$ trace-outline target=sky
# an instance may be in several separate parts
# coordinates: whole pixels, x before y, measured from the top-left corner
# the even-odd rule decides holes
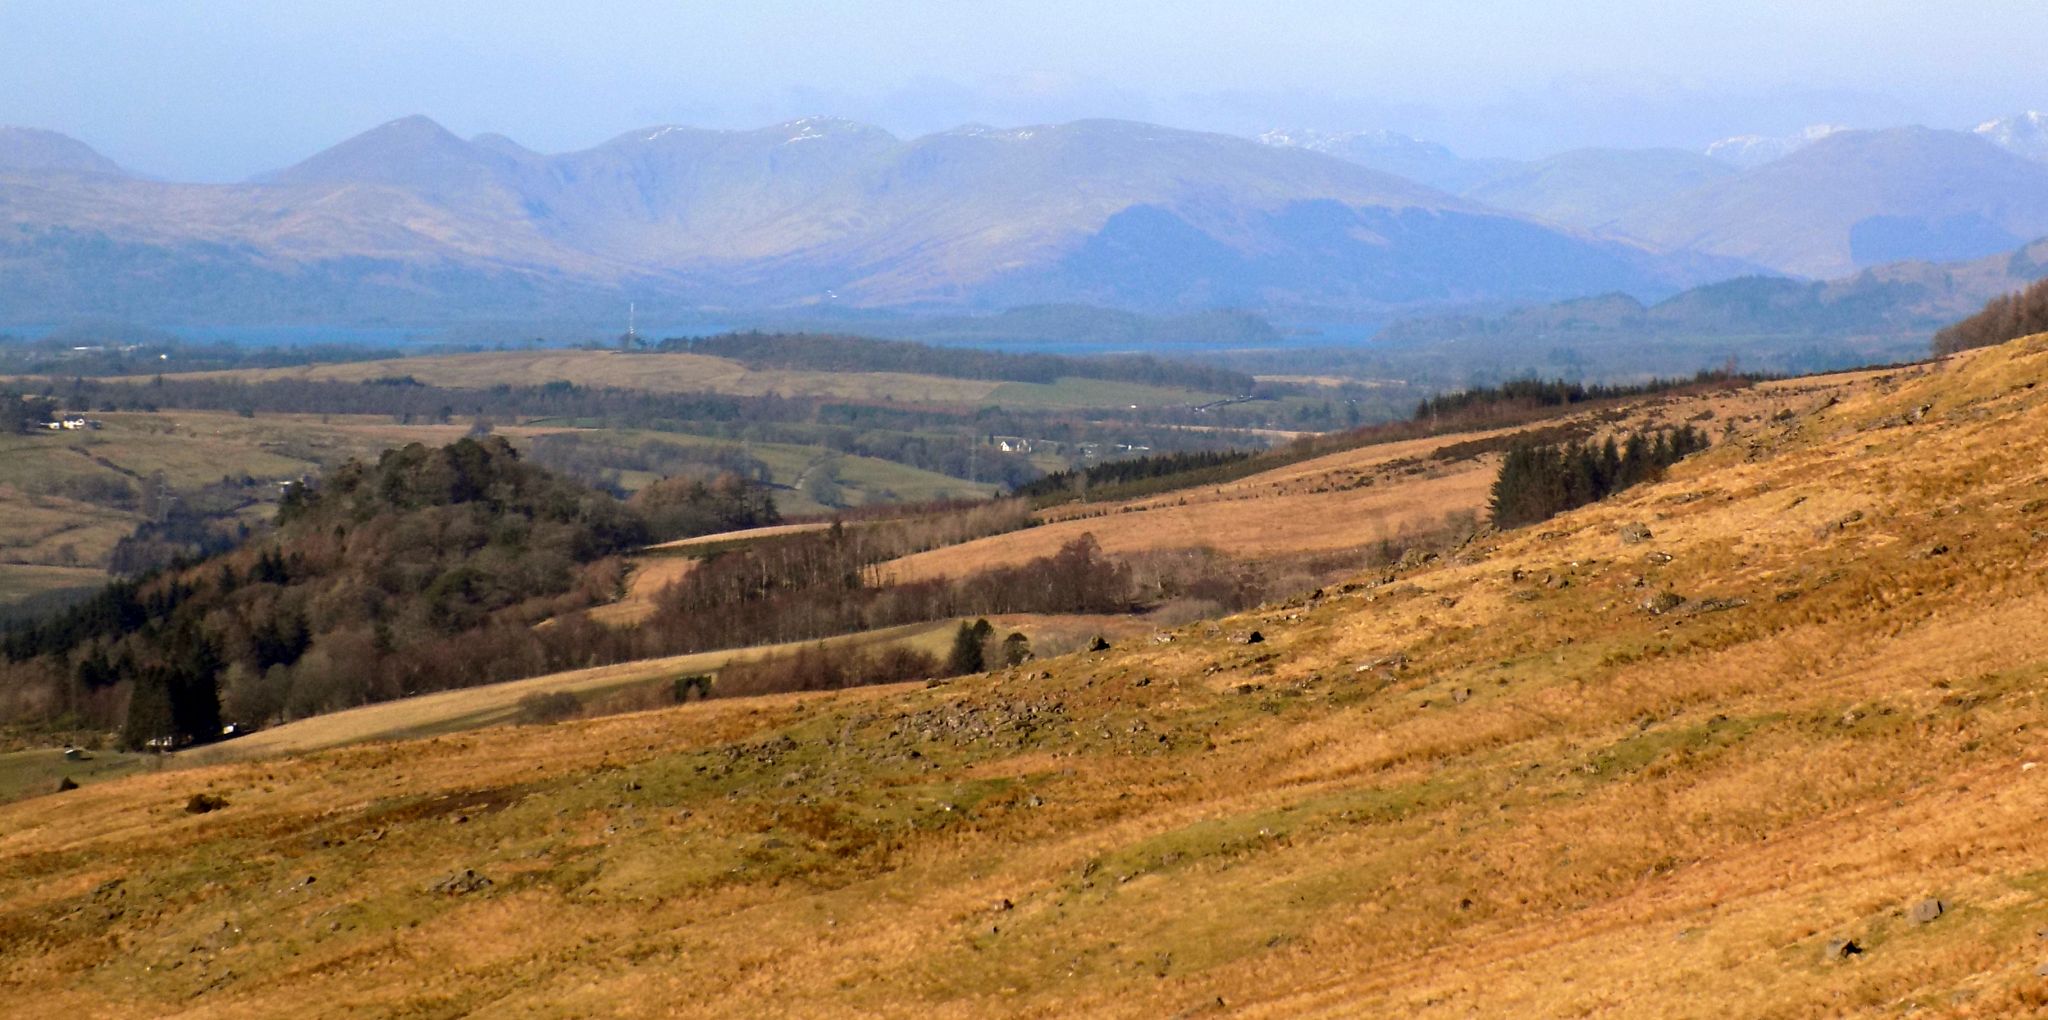
[[[2036,0],[1723,0],[1677,3],[1660,0],[1310,2],[1306,0],[973,0],[905,2],[425,0],[0,0],[0,124],[48,128],[80,138],[135,171],[178,180],[234,180],[282,166],[397,116],[425,113],[459,134],[502,133],[543,152],[584,148],[631,129],[664,123],[747,129],[815,113],[848,117],[910,135],[971,123],[1010,126],[1107,116],[1248,135],[1273,127],[1402,131],[1474,156],[1532,157],[1589,145],[1700,147],[1731,134],[1790,134],[1810,124],[1971,126],[1985,119],[2048,106],[2048,64],[2037,52],[2048,33],[2048,5]]]

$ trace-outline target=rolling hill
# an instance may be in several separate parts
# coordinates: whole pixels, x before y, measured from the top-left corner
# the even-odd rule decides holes
[[[609,313],[630,296],[649,309],[812,307],[981,307],[1082,302],[1156,311],[1226,306],[1378,308],[1481,299],[1552,299],[1596,289],[1660,295],[1738,268],[1562,231],[1319,153],[1131,122],[1089,121],[1007,130],[963,128],[906,140],[855,122],[813,117],[751,132],[662,127],[632,132],[585,151],[543,156],[501,138],[459,139],[425,117],[397,120],[243,186],[177,184],[22,168],[0,170],[0,318],[39,320],[88,312],[145,321],[444,321],[492,315]]]
[[[1330,1015],[1789,1015],[1925,1012],[2004,1016],[2040,1012],[2044,890],[2036,834],[2048,797],[2043,772],[2047,495],[2048,337],[1927,365],[1775,385],[1714,449],[1613,500],[1224,621],[952,682],[760,699],[156,772],[0,807],[0,989],[57,1013],[195,1016],[273,1014],[313,999],[359,1013],[991,1016]]]
[[[1837,132],[1744,174],[1701,186],[1656,207],[1640,209],[1617,220],[1615,230],[1658,244],[1741,258],[1785,272],[1814,277],[1840,276],[1877,264],[1908,259],[1951,261],[1990,255],[2048,233],[2048,166],[2015,155],[1974,134],[1917,128]]]
[[[1783,373],[1817,371],[1857,364],[1912,360],[1924,355],[1935,332],[1999,296],[2022,288],[2048,274],[2048,240],[2039,240],[2012,251],[1962,262],[1896,262],[1824,282],[1753,276],[1694,288],[1648,306],[1625,295],[1607,295],[1526,308],[1490,316],[1473,315],[1410,319],[1393,323],[1376,338],[1407,356],[1494,363],[1503,371],[1596,369],[1609,375],[1685,373],[1718,366],[1732,356],[1751,369]]]

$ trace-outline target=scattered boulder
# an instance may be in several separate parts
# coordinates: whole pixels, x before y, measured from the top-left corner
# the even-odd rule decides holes
[[[427,887],[428,891],[446,895],[463,895],[482,891],[494,885],[491,879],[471,869],[464,869],[459,872],[453,873],[438,880]]]
[[[70,761],[83,761],[92,760],[93,756],[88,751],[83,748],[75,747],[67,747],[63,754],[65,760]]]
[[[1089,646],[1089,650],[1097,652],[1109,650],[1111,647],[1110,643],[1101,635],[1096,635]]]
[[[65,776],[60,779],[55,786],[55,792],[61,793],[80,788],[79,784],[69,776]]]
[[[1694,615],[1724,611],[1743,607],[1748,604],[1747,600],[1739,597],[1728,598],[1707,598],[1690,603],[1686,608],[1687,613]]]
[[[1260,631],[1252,630],[1244,639],[1244,644],[1256,644],[1263,643],[1265,639]]]
[[[1918,902],[1912,905],[1907,912],[1908,919],[1915,924],[1926,924],[1938,919],[1946,912],[1947,906],[1942,900],[1935,898],[1930,898]]]
[[[1641,522],[1630,522],[1622,525],[1619,530],[1619,538],[1625,544],[1639,544],[1649,541],[1653,538],[1653,534],[1649,528]]]
[[[185,812],[192,814],[200,814],[209,813],[224,808],[229,805],[225,798],[207,793],[199,793],[191,796],[185,806]]]
[[[1852,956],[1861,954],[1864,950],[1856,940],[1839,938],[1828,940],[1823,949],[1823,959],[1830,961],[1845,960]]]
[[[1642,610],[1653,615],[1664,615],[1677,609],[1688,601],[1682,596],[1666,589],[1652,595],[1639,604]]]
[[[1417,548],[1410,548],[1404,552],[1397,563],[1397,570],[1408,570],[1415,569],[1436,561],[1440,558],[1436,553]]]

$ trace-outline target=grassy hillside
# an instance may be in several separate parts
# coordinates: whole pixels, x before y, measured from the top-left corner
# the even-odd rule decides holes
[[[725,702],[599,720],[150,774],[0,808],[0,990],[53,1014],[268,1015],[319,1003],[334,1015],[1206,1015],[1605,1015],[2030,1014],[2048,1005],[2039,819],[2047,809],[2048,655],[2048,337],[1923,367],[1779,393],[1786,406],[1656,484],[1428,563],[1229,620],[947,685]],[[186,813],[199,792],[225,799],[218,811]]]

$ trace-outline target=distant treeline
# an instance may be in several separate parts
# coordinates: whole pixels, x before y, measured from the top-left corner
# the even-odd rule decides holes
[[[1943,355],[1994,345],[2025,336],[2048,332],[2048,280],[2041,280],[2020,291],[1993,299],[1979,312],[1936,333],[1933,342],[1934,354]]]
[[[1255,452],[1246,450],[1219,450],[1169,453],[1108,462],[1084,468],[1058,471],[1016,489],[1015,495],[1031,498],[1059,496],[1092,486],[1127,486],[1142,481],[1166,478],[1179,479],[1236,465],[1253,457]]]
[[[1524,408],[1535,409],[1567,407],[1587,403],[1620,400],[1692,389],[1745,385],[1762,380],[1764,376],[1716,370],[1699,372],[1691,378],[1655,379],[1635,384],[1602,385],[1556,380],[1523,379],[1432,396],[1421,401],[1413,415],[1416,421],[1461,416],[1480,408],[1496,411]]]
[[[134,345],[90,344],[79,350],[69,343],[58,345],[46,340],[25,342],[0,339],[0,370],[10,374],[85,376],[131,376],[158,372],[177,373],[246,369],[261,369],[390,359],[452,352],[446,347],[406,350],[343,344],[321,344],[298,347],[246,348],[227,343],[194,344],[172,341]]]
[[[662,341],[658,349],[710,355],[736,360],[751,368],[854,372],[895,372],[971,379],[1048,383],[1067,377],[1098,379],[1186,389],[1206,393],[1236,395],[1250,392],[1255,382],[1250,375],[1219,368],[1162,360],[1144,355],[1115,355],[1072,357],[1033,353],[1017,353],[830,334],[781,334],[750,332],[699,338],[679,338]]]
[[[1055,472],[1027,489],[1042,505],[1071,499],[1120,500],[1182,488],[1220,484],[1313,458],[1357,448],[1434,435],[1520,425],[1560,413],[1561,409],[1661,394],[1689,393],[1749,386],[1757,377],[1721,372],[1703,372],[1691,379],[1659,380],[1633,386],[1593,387],[1559,381],[1523,381],[1440,396],[1421,402],[1411,420],[1299,438],[1270,450],[1249,454],[1160,454],[1090,466],[1084,470]]]
[[[1675,430],[1635,431],[1619,442],[1611,437],[1599,444],[1583,441],[1548,445],[1522,444],[1508,450],[1492,488],[1489,511],[1495,527],[1510,528],[1543,521],[1557,514],[1604,499],[1611,494],[1660,476],[1666,467],[1710,445],[1707,436],[1689,424]]]

